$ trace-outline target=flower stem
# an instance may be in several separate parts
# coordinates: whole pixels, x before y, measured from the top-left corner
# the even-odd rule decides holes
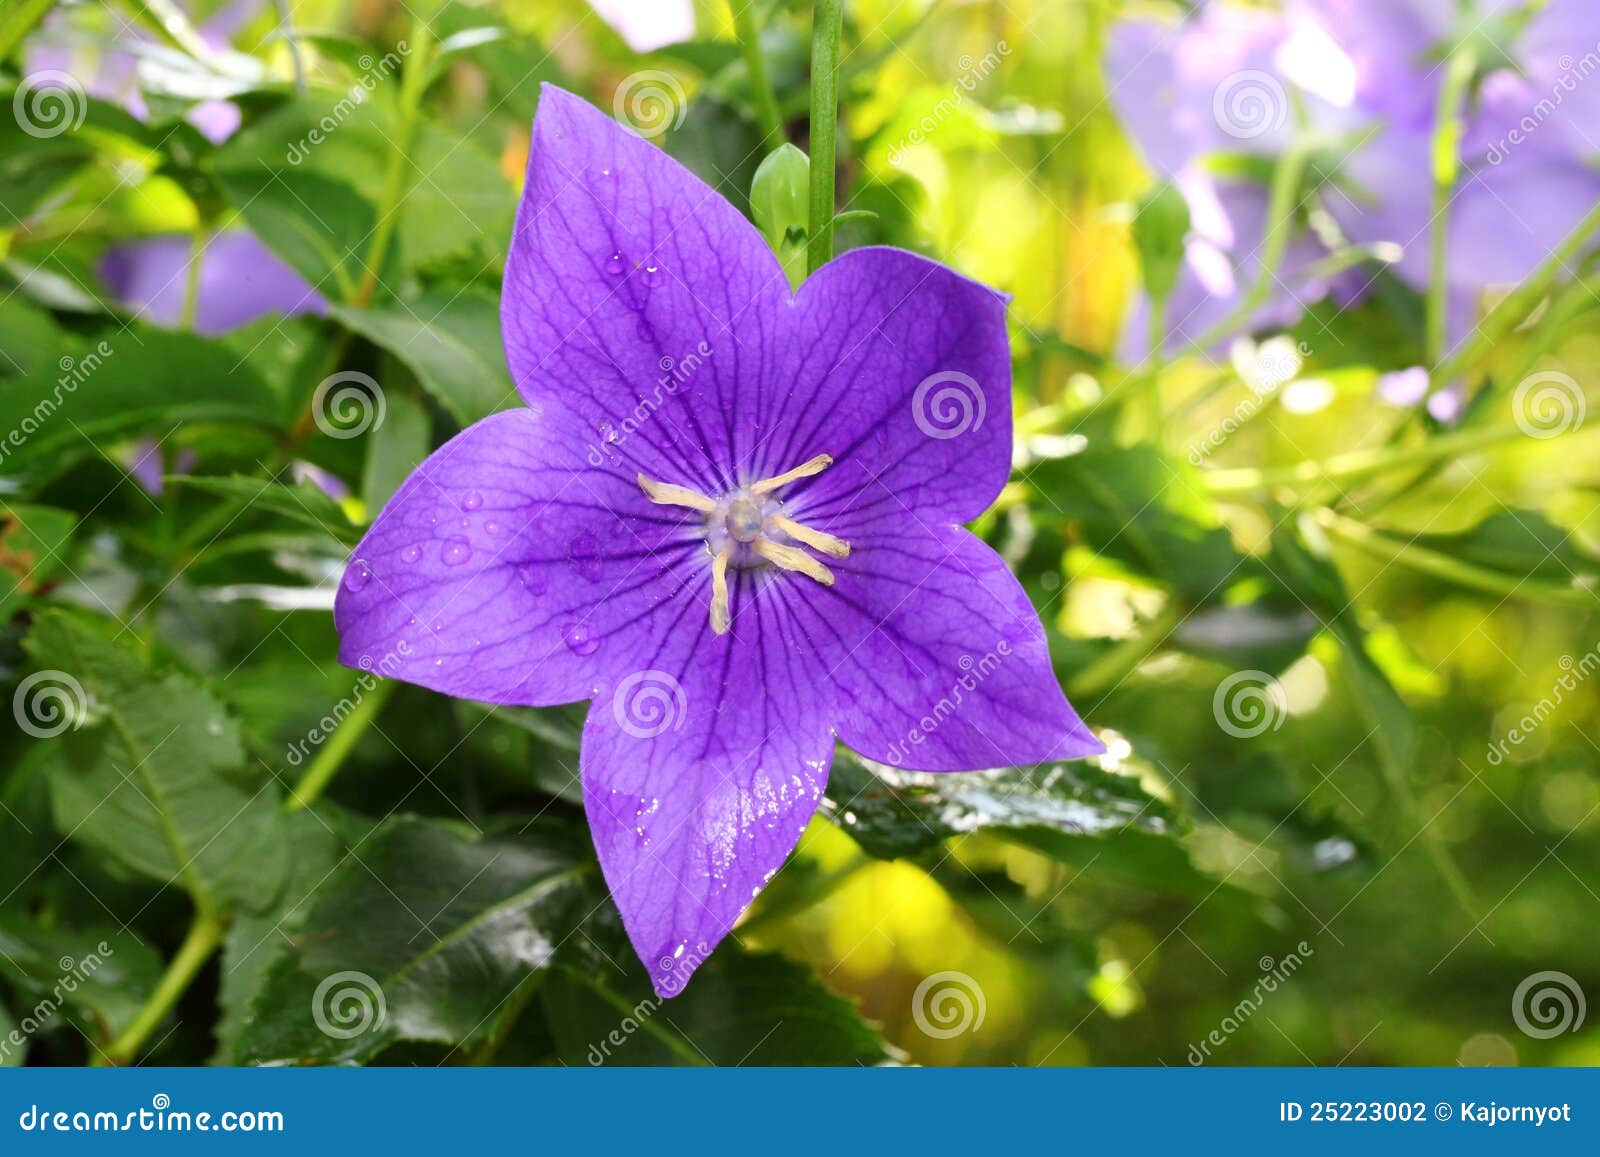
[[[818,0],[814,6],[809,123],[810,136],[809,219],[807,254],[808,273],[814,273],[831,258],[835,209],[835,142],[837,126],[837,86],[843,16],[843,0]]]
[[[17,8],[0,27],[0,60],[4,60],[18,43],[38,24],[54,5],[55,0],[22,0]]]
[[[1447,289],[1448,233],[1451,197],[1457,181],[1462,123],[1461,113],[1468,87],[1476,69],[1476,53],[1462,44],[1450,54],[1441,85],[1431,146],[1432,191],[1429,248],[1430,271],[1425,314],[1425,348],[1429,365],[1437,365],[1445,352],[1448,297]]]
[[[356,743],[378,716],[398,684],[385,678],[364,695],[342,725],[335,730],[303,777],[298,781],[285,804],[285,811],[298,811],[314,803],[322,794]]]
[[[404,69],[399,97],[400,122],[396,139],[389,150],[384,189],[361,283],[351,300],[352,305],[362,308],[370,303],[379,285],[380,276],[399,217],[400,205],[408,190],[412,150],[423,97],[428,86],[430,70],[428,64],[431,36],[428,25],[419,18],[412,20],[409,42],[412,46]]]
[[[191,241],[190,259],[186,271],[184,296],[179,326],[184,332],[193,332],[198,308],[201,264],[209,241],[209,230],[203,225],[197,225]]]
[[[1531,598],[1562,604],[1593,607],[1600,603],[1600,595],[1591,590],[1523,577],[1510,576],[1389,535],[1329,510],[1321,510],[1316,515],[1318,523],[1333,536],[1383,561],[1397,563],[1422,573],[1469,588],[1507,597]]]
[[[762,53],[755,18],[756,0],[734,0],[734,18],[736,34],[741,47],[750,83],[755,113],[763,134],[764,149],[769,152],[777,149],[785,143],[785,134],[777,100]]]
[[[1405,447],[1384,446],[1348,452],[1322,460],[1308,460],[1286,467],[1225,469],[1206,472],[1203,476],[1208,490],[1217,495],[1248,494],[1283,486],[1302,487],[1327,481],[1355,479],[1388,470],[1457,456],[1526,438],[1525,433],[1513,425],[1460,430]]]
[[[222,921],[207,907],[196,911],[185,939],[152,993],[128,1027],[93,1062],[98,1065],[123,1065],[134,1061],[149,1036],[176,1004],[220,944],[224,929]]]
[[[1144,390],[1151,441],[1159,448],[1163,443],[1165,423],[1162,404],[1161,377],[1167,325],[1168,305],[1166,297],[1152,296],[1149,303],[1148,363],[1144,371]]]

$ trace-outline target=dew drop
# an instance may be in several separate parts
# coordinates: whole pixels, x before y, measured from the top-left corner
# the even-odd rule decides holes
[[[593,655],[599,646],[599,640],[585,627],[580,624],[570,624],[563,630],[563,639],[567,647],[575,654],[582,656]]]
[[[615,252],[605,261],[605,268],[607,273],[613,276],[619,276],[624,272],[625,266],[625,261],[620,252]]]
[[[473,511],[479,509],[483,504],[483,496],[478,491],[471,491],[462,499],[461,508],[465,511]]]
[[[645,286],[654,287],[660,284],[663,276],[661,268],[657,265],[652,263],[643,267],[643,279]]]
[[[502,527],[496,521],[490,520],[485,523],[484,531],[490,535],[497,535],[501,533]]]
[[[403,549],[400,556],[402,561],[407,564],[415,564],[419,559],[422,553],[420,545],[412,544]]]
[[[464,539],[447,539],[442,555],[442,560],[446,565],[457,566],[464,564],[471,556],[471,546]]]
[[[548,589],[548,577],[543,566],[531,566],[524,569],[521,573],[520,580],[522,585],[531,595],[538,596],[544,594]]]
[[[347,570],[344,577],[344,587],[352,593],[360,592],[369,582],[373,573],[369,564],[364,559],[355,559]]]

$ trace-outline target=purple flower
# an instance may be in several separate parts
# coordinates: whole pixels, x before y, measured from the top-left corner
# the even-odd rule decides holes
[[[598,15],[613,27],[634,52],[644,53],[692,38],[695,30],[694,7],[692,0],[590,0],[590,5]]]
[[[1007,480],[1011,447],[1009,356],[1002,295],[921,257],[885,247],[855,250],[827,264],[792,294],[776,257],[737,210],[665,154],[566,92],[546,85],[535,122],[526,183],[505,276],[502,315],[506,354],[525,405],[469,427],[425,461],[383,510],[349,564],[334,607],[343,663],[381,669],[443,693],[500,704],[551,705],[591,698],[580,762],[586,811],[602,867],[633,944],[662,995],[673,995],[781,865],[816,810],[837,738],[867,757],[927,770],[961,770],[1075,757],[1101,751],[1056,684],[1037,613],[998,555],[958,525],[983,513]]]
[[[324,314],[327,306],[322,296],[251,233],[236,230],[215,235],[208,241],[201,256],[194,328],[199,334],[223,334],[269,314]],[[100,275],[115,299],[149,323],[169,328],[179,325],[186,294],[192,242],[187,236],[173,234],[111,247],[101,259]]]

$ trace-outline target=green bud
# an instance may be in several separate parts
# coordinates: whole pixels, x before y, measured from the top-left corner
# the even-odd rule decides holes
[[[1190,212],[1182,194],[1170,181],[1164,181],[1151,189],[1138,203],[1137,212],[1131,226],[1132,238],[1139,258],[1144,286],[1152,301],[1166,301],[1176,284],[1185,254],[1185,240],[1190,227]]]
[[[771,153],[762,161],[753,178],[750,194],[751,211],[756,224],[783,264],[792,285],[797,286],[805,273],[804,251],[809,211],[809,160],[805,152],[787,143]]]

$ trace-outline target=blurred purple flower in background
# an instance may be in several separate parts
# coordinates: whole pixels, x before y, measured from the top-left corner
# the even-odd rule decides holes
[[[1430,158],[1447,55],[1470,51],[1478,67],[1464,103],[1459,175],[1448,207],[1446,285],[1448,340],[1453,344],[1471,330],[1486,290],[1520,281],[1546,259],[1600,199],[1600,71],[1600,6],[1589,0],[1556,0],[1530,17],[1523,3],[1483,0],[1459,10],[1455,0],[1290,0],[1281,14],[1217,0],[1181,24],[1149,19],[1124,22],[1113,29],[1106,60],[1111,101],[1151,167],[1183,189],[1194,219],[1188,271],[1169,304],[1168,350],[1231,311],[1256,274],[1269,230],[1284,226],[1267,220],[1265,186],[1242,177],[1220,197],[1232,234],[1220,245],[1196,170],[1231,156],[1280,155],[1297,133],[1316,147],[1320,183],[1289,225],[1300,230],[1272,284],[1273,304],[1250,317],[1249,327],[1291,325],[1301,308],[1331,288],[1327,281],[1302,276],[1320,248],[1298,223],[1312,207],[1323,209],[1346,243],[1394,256],[1394,275],[1420,291],[1429,285],[1428,237],[1433,216]],[[1374,275],[1336,284],[1341,302],[1360,296]]]
[[[590,0],[590,7],[617,31],[627,45],[635,52],[646,53],[668,45],[691,39],[695,33],[694,0]]]

